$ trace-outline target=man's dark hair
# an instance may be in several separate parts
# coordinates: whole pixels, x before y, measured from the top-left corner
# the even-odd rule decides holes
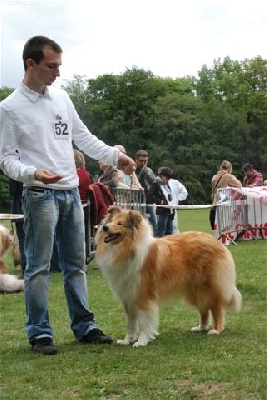
[[[248,164],[244,164],[242,168],[242,171],[245,172],[253,170],[253,166],[252,165],[247,163]]]
[[[148,152],[145,150],[138,150],[135,156],[135,159],[139,158],[140,156],[145,157],[143,156],[148,157]]]
[[[171,168],[167,167],[163,167],[165,166],[158,168],[158,175],[161,176],[166,176],[168,178],[172,178],[173,176],[173,170]]]
[[[50,46],[52,50],[60,54],[62,53],[62,48],[55,41],[48,38],[49,37],[41,36],[34,36],[27,41],[24,46],[23,52],[23,56],[24,70],[25,72],[27,69],[27,59],[31,59],[37,64],[41,63],[40,62],[44,57],[44,53],[43,51],[45,46]]]

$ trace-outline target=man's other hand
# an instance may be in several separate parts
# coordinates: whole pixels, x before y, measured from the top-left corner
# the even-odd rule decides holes
[[[121,170],[127,175],[132,175],[136,168],[136,164],[134,160],[125,154],[121,153],[119,155],[118,163],[117,167]]]

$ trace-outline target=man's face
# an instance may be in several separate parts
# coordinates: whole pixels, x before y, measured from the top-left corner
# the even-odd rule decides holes
[[[44,46],[44,58],[37,65],[32,59],[28,60],[28,68],[30,69],[31,75],[34,80],[38,85],[43,86],[48,86],[52,84],[60,74],[59,68],[62,63],[61,55],[53,50],[48,46]]]
[[[136,167],[139,168],[143,168],[145,164],[146,166],[148,162],[148,156],[139,156],[136,160]]]

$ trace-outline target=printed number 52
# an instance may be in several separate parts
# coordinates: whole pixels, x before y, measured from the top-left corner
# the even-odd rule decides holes
[[[66,123],[58,122],[59,123],[55,123],[55,134],[58,135],[68,135],[67,125]]]

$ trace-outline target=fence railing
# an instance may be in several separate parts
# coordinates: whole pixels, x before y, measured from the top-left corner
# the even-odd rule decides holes
[[[146,206],[146,197],[144,192],[140,190],[134,189],[127,189],[115,188],[111,190],[111,192],[114,198],[114,204],[118,205],[119,206],[123,209],[129,210],[132,209],[139,211],[141,214],[145,216]]]
[[[217,237],[218,239],[225,238],[233,242],[238,239],[246,240],[253,239],[267,239],[267,203],[262,199],[245,196],[231,188],[217,189],[217,196],[218,200],[216,213]]]

